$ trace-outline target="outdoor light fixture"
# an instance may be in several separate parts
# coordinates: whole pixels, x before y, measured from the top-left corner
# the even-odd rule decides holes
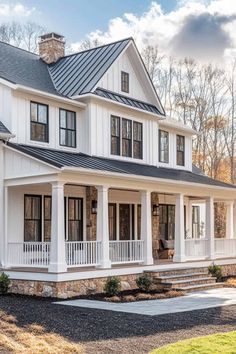
[[[92,214],[96,214],[97,212],[97,202],[98,201],[94,200],[92,202]]]
[[[152,210],[153,217],[154,216],[159,216],[159,205],[155,204],[154,203]]]

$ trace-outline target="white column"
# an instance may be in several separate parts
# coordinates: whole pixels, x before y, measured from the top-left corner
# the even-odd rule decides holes
[[[233,222],[234,216],[234,205],[233,201],[226,203],[226,238],[228,238],[230,239],[234,237],[234,220]]]
[[[141,238],[144,242],[144,264],[147,265],[152,265],[153,263],[152,246],[152,224],[151,203],[151,193],[152,192],[144,190],[146,191],[141,191]]]
[[[233,238],[236,238],[236,200],[234,200],[233,205]]]
[[[97,186],[97,228],[96,232],[97,236],[97,241],[100,241],[101,245],[101,258],[98,267],[103,268],[110,268],[111,266],[111,262],[109,256],[109,237],[108,214],[108,187],[106,186]]]
[[[4,142],[0,141],[0,266],[5,267],[7,267],[7,238],[6,240],[7,232],[7,219],[8,215],[7,211],[8,189],[8,187],[4,187],[4,153],[3,146]]]
[[[185,249],[184,220],[184,195],[182,194],[178,194],[176,195],[175,214],[175,243],[174,256],[173,260],[176,262],[183,262],[186,260],[185,257]]]
[[[210,197],[206,199],[206,216],[205,231],[206,239],[208,239],[209,249],[209,257],[210,259],[214,259],[214,252],[215,254],[214,247],[214,239],[215,235],[214,230],[214,199],[211,197]]]
[[[58,273],[67,271],[66,257],[65,250],[65,225],[64,221],[65,217],[64,210],[64,183],[60,182],[52,182],[52,209],[51,232],[51,244],[50,257],[49,272]]]

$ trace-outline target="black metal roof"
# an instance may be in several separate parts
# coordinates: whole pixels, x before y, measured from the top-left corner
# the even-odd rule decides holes
[[[161,115],[163,115],[157,108],[157,107],[151,104],[123,95],[101,88],[97,88],[94,92],[95,95],[108,99],[130,106],[153,113]]]
[[[5,125],[0,121],[0,135],[2,133],[7,134],[11,134],[11,133]]]
[[[236,186],[212,179],[204,175],[188,171],[153,166],[116,160],[114,159],[103,158],[91,156],[80,153],[75,153],[37,147],[10,143],[8,141],[7,145],[28,155],[59,168],[66,167],[75,167],[87,169],[127,174],[157,178],[180,181],[209,185],[219,187],[236,188]]]
[[[63,57],[54,64],[49,66],[49,69],[52,79],[57,90],[61,94],[69,97],[86,93],[91,92],[91,91],[115,60],[128,44],[130,41],[130,37],[129,39],[121,40],[116,42],[91,49],[80,52],[79,53]]]

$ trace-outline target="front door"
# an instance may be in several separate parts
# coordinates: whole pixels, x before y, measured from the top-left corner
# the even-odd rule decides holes
[[[68,241],[83,241],[83,199],[81,198],[73,198],[69,197],[68,200]]]

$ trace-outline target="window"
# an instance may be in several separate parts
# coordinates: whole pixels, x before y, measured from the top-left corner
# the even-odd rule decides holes
[[[31,108],[30,112],[31,116],[31,140],[44,142],[48,142],[49,140],[48,118],[48,106],[43,104],[32,102],[31,103]]]
[[[122,119],[122,156],[128,157],[132,157],[132,121],[127,119]]]
[[[168,163],[169,161],[169,133],[165,131],[161,130],[159,130],[159,162]]]
[[[24,241],[27,242],[41,242],[41,227],[42,223],[41,206],[41,196],[31,195],[25,195],[24,202]]]
[[[174,240],[175,236],[175,206],[173,205],[161,204],[163,205],[159,205],[160,210],[159,223],[159,227],[160,235],[161,239],[170,240]]]
[[[44,242],[50,242],[51,240],[51,197],[49,196],[45,196],[44,199]]]
[[[129,93],[129,74],[127,72],[121,71],[121,91],[128,93]]]
[[[60,109],[60,145],[63,146],[71,147],[75,148],[76,146],[76,113],[68,110]]]
[[[83,241],[83,200],[80,198],[68,198],[68,241]]]
[[[184,166],[185,162],[185,137],[183,136],[177,135],[176,138],[177,157],[177,165],[182,166]]]
[[[192,206],[192,237],[195,238],[199,238],[200,236],[200,207],[198,206]]]
[[[120,118],[115,116],[111,116],[111,154],[116,155],[120,155]]]
[[[142,123],[134,122],[133,123],[133,157],[138,159],[142,159]]]
[[[108,212],[109,218],[109,239],[112,240],[116,240],[116,204],[114,203],[109,203],[109,214]]]

